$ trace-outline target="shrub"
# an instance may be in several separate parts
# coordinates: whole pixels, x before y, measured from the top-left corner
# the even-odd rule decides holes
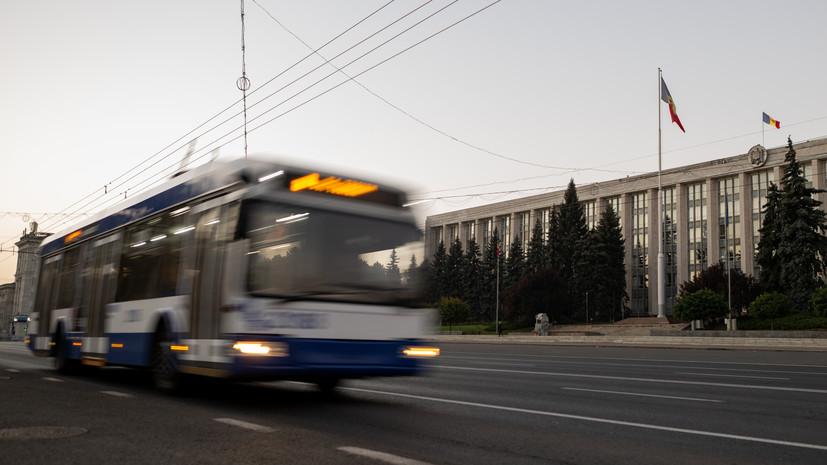
[[[437,308],[439,312],[440,319],[442,320],[443,324],[447,323],[450,327],[451,324],[462,322],[468,319],[470,312],[470,308],[469,304],[458,298],[454,297],[442,297],[437,304]]]
[[[827,317],[827,286],[821,288],[814,292],[811,298],[811,304],[815,314],[822,317]]]
[[[757,318],[763,318],[771,320],[771,329],[773,329],[773,320],[787,315],[791,313],[793,306],[792,302],[786,295],[776,292],[762,294],[749,306],[748,313]]]
[[[684,321],[695,320],[705,320],[719,318],[727,315],[729,311],[726,301],[718,294],[706,288],[695,292],[685,293],[680,300],[675,305],[673,310],[676,317]]]

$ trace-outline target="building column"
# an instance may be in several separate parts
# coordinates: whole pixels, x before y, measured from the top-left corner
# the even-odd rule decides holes
[[[747,275],[751,275],[753,271],[754,261],[754,241],[752,227],[752,195],[751,176],[747,173],[740,173],[738,177],[740,200],[739,204],[740,216],[741,258],[741,271]]]
[[[677,216],[676,220],[677,240],[677,255],[676,260],[678,293],[680,290],[680,284],[689,280],[689,257],[688,224],[688,212],[687,189],[686,185],[680,184],[675,185],[676,195],[676,202]]]
[[[658,258],[660,247],[659,241],[662,218],[659,218],[659,188],[652,188],[647,191],[648,199],[647,205],[648,213],[647,247],[649,276],[648,282],[649,300],[648,311],[650,315],[654,316],[658,315],[658,311],[660,270],[658,264]]]
[[[625,254],[624,261],[626,265],[626,289],[629,300],[630,307],[631,307],[632,291],[632,267],[633,263],[632,256],[632,252],[633,246],[631,232],[633,223],[632,216],[633,211],[632,204],[632,197],[630,193],[626,192],[620,196],[620,203],[623,206],[620,219],[622,227],[623,235],[625,239]]]
[[[719,194],[718,183],[717,179],[710,178],[706,180],[707,190],[707,266],[712,266],[720,261],[720,236],[719,219],[720,215]]]

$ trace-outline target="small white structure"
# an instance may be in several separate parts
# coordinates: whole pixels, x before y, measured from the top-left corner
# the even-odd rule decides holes
[[[547,313],[540,313],[535,316],[535,331],[538,335],[547,336],[549,333],[549,319]]]

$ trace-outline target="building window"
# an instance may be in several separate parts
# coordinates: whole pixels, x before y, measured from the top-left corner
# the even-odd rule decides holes
[[[543,243],[546,243],[548,239],[548,235],[550,216],[550,209],[545,209],[537,210],[535,213],[541,224],[542,230],[542,237]]]
[[[621,232],[623,229],[623,213],[621,197],[615,197],[607,199],[607,203],[611,205],[616,215],[620,220]]]
[[[649,314],[648,261],[648,197],[647,192],[632,194],[632,230],[631,234],[632,244],[632,283],[631,310],[633,316],[645,316]]]
[[[476,233],[475,222],[471,221],[473,222],[468,222],[463,224],[464,242],[466,246],[471,240],[476,238]]]
[[[753,276],[758,277],[759,273],[759,268],[755,259],[757,252],[757,248],[760,241],[760,235],[759,231],[762,225],[764,216],[763,210],[766,203],[767,194],[770,183],[774,183],[774,175],[773,170],[767,170],[751,175],[751,193],[753,245],[753,253],[754,261]]]
[[[432,228],[432,240],[433,250],[435,251],[439,248],[439,244],[443,242],[443,229],[440,225],[440,227],[436,227]]]
[[[519,214],[519,223],[520,233],[519,233],[522,244],[522,248],[523,254],[527,253],[528,244],[531,238],[531,231],[530,212],[524,212]]]
[[[596,227],[597,221],[596,205],[596,201],[592,200],[593,201],[586,201],[582,203],[583,207],[584,215],[587,227],[592,230]]]
[[[500,240],[500,250],[503,255],[507,256],[510,248],[511,242],[511,227],[510,216],[504,216],[497,219],[497,227]]]
[[[686,229],[689,254],[688,258],[689,266],[689,280],[693,279],[696,275],[707,268],[707,204],[706,183],[701,183],[687,185],[687,225]]]
[[[676,298],[678,289],[677,276],[677,254],[678,228],[676,222],[677,207],[676,188],[668,188],[663,190],[663,249],[665,261],[665,275],[666,311],[670,314]]]
[[[483,251],[490,243],[493,232],[493,220],[489,218],[487,219],[481,220],[482,236],[482,242],[480,245]]]
[[[454,224],[447,226],[448,230],[448,233],[449,241],[446,245],[446,247],[450,247],[450,245],[454,243],[459,237],[459,230],[458,225]]]
[[[741,265],[740,207],[740,193],[738,176],[718,180],[718,191],[719,213],[718,223],[719,227],[719,261],[727,268],[733,268],[740,269]]]

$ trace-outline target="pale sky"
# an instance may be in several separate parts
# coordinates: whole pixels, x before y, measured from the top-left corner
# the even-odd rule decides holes
[[[666,105],[662,106],[664,169],[740,154],[762,141],[769,148],[785,145],[788,134],[796,142],[827,136],[827,63],[825,59],[827,3],[823,1],[579,1],[503,0],[416,46],[421,41],[490,4],[494,0],[325,0],[246,0],[246,71],[255,92],[248,94],[248,153],[312,165],[335,166],[407,186],[412,200],[429,199],[416,207],[422,225],[428,215],[562,189],[572,176],[578,186],[657,170],[658,68],[662,69],[686,133],[671,123]],[[191,134],[187,134],[241,98],[236,82],[242,70],[240,0],[152,0],[130,1],[0,0],[0,153],[3,159],[0,189],[0,283],[12,282],[17,255],[8,252],[26,227],[25,213],[45,231],[61,230],[74,220],[54,213],[91,213],[138,191],[175,168],[196,135],[196,157],[220,146],[220,160],[243,157],[238,118],[214,130],[209,129],[240,111],[241,104]],[[314,54],[301,41],[317,49],[384,6],[380,11],[318,51],[351,76],[361,74],[352,82]],[[761,122],[762,111],[781,122],[780,131]],[[385,42],[418,22],[423,22],[382,46]]]

